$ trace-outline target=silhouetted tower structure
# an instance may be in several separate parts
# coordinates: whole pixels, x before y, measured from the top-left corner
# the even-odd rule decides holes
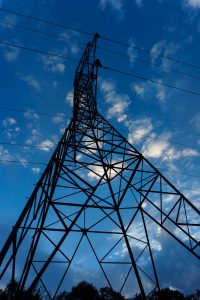
[[[18,280],[20,288],[28,287],[32,291],[38,284],[42,285],[50,299],[54,299],[76,270],[79,271],[80,261],[75,265],[76,269],[72,267],[80,248],[83,243],[82,255],[90,260],[89,252],[84,253],[84,249],[89,249],[99,268],[98,278],[104,278],[105,284],[122,292],[127,289],[140,292],[144,300],[148,294],[159,289],[159,281],[154,260],[153,250],[154,246],[149,233],[149,225],[150,220],[169,234],[196,257],[200,259],[199,219],[200,211],[174,186],[105,119],[98,111],[96,102],[98,69],[101,65],[100,61],[95,58],[96,45],[97,33],[92,42],[88,44],[77,68],[74,81],[74,97],[73,118],[65,131],[40,179],[0,253],[0,279],[3,283]],[[92,262],[89,267],[90,273],[92,268]],[[81,279],[89,279],[87,275]]]

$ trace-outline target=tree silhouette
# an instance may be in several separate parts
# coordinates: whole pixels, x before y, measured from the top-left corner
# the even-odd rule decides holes
[[[154,292],[154,293],[150,299],[169,300],[184,300],[186,299],[184,295],[180,292],[177,290],[172,290],[169,288],[165,288],[163,289],[162,289],[158,292]]]
[[[20,289],[18,284],[15,280],[14,282],[10,283],[6,286],[5,290],[0,290],[0,300],[8,300],[12,299],[19,300],[41,300],[43,299],[41,291],[36,289],[32,292],[27,291],[29,290],[24,289]]]
[[[91,284],[85,281],[82,281],[76,286],[72,288],[71,292],[67,293],[66,291],[62,292],[57,298],[57,300],[124,300],[125,298],[119,293],[113,290],[109,287],[105,287],[100,289],[100,292]]]
[[[62,299],[71,300],[86,300],[90,299],[97,300],[101,300],[98,290],[91,284],[85,281],[81,281],[77,286],[73,287],[71,292],[67,293],[66,294],[65,298]]]
[[[105,288],[101,288],[100,291],[100,295],[102,300],[123,300],[125,299],[120,293],[115,291],[109,287],[103,287]]]

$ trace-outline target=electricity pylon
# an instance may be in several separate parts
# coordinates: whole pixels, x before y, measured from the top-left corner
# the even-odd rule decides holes
[[[42,285],[50,299],[54,299],[58,293],[70,279],[74,272],[80,273],[79,268],[81,264],[80,260],[72,267],[77,256],[81,254],[85,260],[89,259],[88,270],[92,272],[93,258],[99,267],[98,278],[104,278],[105,284],[123,293],[127,288],[141,293],[143,300],[147,295],[160,288],[153,251],[154,246],[151,237],[149,225],[150,220],[165,231],[190,252],[199,259],[200,255],[199,229],[200,223],[200,211],[173,185],[140,153],[98,112],[96,100],[97,94],[97,81],[98,69],[101,65],[100,61],[95,58],[96,45],[98,34],[96,34],[92,42],[88,44],[77,68],[74,81],[74,97],[73,118],[65,131],[40,179],[0,253],[0,281],[7,282],[16,280],[21,288],[27,287],[32,291],[38,284]],[[82,279],[87,280],[89,275],[84,273]]]

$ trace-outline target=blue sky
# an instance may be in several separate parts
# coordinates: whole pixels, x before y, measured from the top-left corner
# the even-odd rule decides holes
[[[96,0],[92,1],[62,0],[57,1],[49,0],[34,1],[0,0],[0,7],[45,19],[90,33],[98,32],[102,36],[128,44],[133,47],[127,47],[101,39],[98,40],[98,46],[113,52],[97,49],[97,55],[103,65],[134,74],[139,74],[155,81],[199,93],[200,71],[199,49],[200,45],[200,0]],[[0,152],[1,156],[0,173],[1,182],[0,195],[1,245],[15,222],[33,188],[50,157],[53,150],[71,116],[72,104],[73,78],[76,66],[75,62],[7,46],[0,44],[0,89],[1,93],[0,114]],[[200,107],[199,96],[105,70],[100,68],[98,82],[98,94],[97,101],[100,112],[128,138],[130,142],[164,173],[185,195],[199,207],[200,153]],[[0,41],[54,53],[72,58],[79,59],[85,46],[71,40],[86,43],[91,40],[91,36],[8,13],[0,11]],[[197,261],[164,235],[157,236],[157,259],[164,284],[189,292],[198,287],[200,266]],[[58,37],[52,37],[9,25],[11,24],[20,25],[53,34]],[[189,63],[183,64],[152,54],[155,53]],[[148,50],[150,52],[137,51],[134,47]],[[191,263],[186,266],[183,262],[190,259]],[[169,269],[175,265],[172,277]],[[169,262],[165,262],[166,253],[169,257]],[[28,146],[9,145],[15,143]],[[183,277],[176,276],[181,273]],[[8,162],[17,161],[22,163]]]

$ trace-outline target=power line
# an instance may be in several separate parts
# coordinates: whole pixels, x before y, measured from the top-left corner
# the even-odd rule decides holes
[[[62,114],[62,117],[64,118],[68,118],[71,116],[63,115],[62,113],[54,114],[43,112],[32,110],[28,110],[15,108],[1,107],[0,106],[0,110],[13,111],[24,113],[35,114],[42,115],[50,117],[57,117],[57,116]]]
[[[6,82],[1,82],[0,80],[0,86],[9,86],[17,88],[26,90],[30,90],[32,91],[34,90],[34,86],[33,88],[29,83],[29,86],[23,86],[16,84],[14,84]],[[55,95],[64,96],[64,97],[73,98],[73,96],[68,95],[65,93],[54,91],[52,91],[41,88],[42,89],[38,91],[36,90],[37,93],[45,93],[45,94],[47,93],[53,95],[51,94]],[[19,76],[19,80],[26,82],[23,78],[21,80]]]
[[[5,145],[14,146],[25,147],[29,148],[28,147],[34,148],[38,148],[40,149],[44,148],[44,147],[42,147],[39,143],[38,145],[28,144],[19,143],[5,142],[0,142],[0,145]],[[56,143],[52,143],[52,146],[46,146],[45,144],[45,150],[47,147],[47,149],[51,149],[53,148],[51,147],[56,145]]]
[[[25,164],[29,164],[40,165],[38,164],[43,165],[47,165],[47,163],[41,162],[35,162],[29,161],[23,160],[25,161],[19,160],[14,160],[4,159],[0,159],[0,162],[3,163],[14,163]]]
[[[26,113],[42,115],[49,117],[56,117],[62,114],[62,117],[67,119],[71,117],[71,115],[69,115],[69,116],[61,113],[53,114],[39,111],[35,110],[31,110],[15,108],[1,107],[0,105],[0,110],[13,111],[24,113]],[[166,142],[173,144],[179,145],[183,147],[186,147],[198,150],[200,150],[200,147],[192,146],[184,143],[173,141],[168,140],[170,139],[164,139],[156,137],[149,135],[143,134],[136,132],[133,133],[136,134],[136,135],[145,137],[150,138],[154,140],[158,140]],[[126,132],[127,133],[131,133],[127,130],[119,129],[122,131]]]
[[[152,51],[136,46],[134,46],[130,44],[115,40],[105,36],[101,35],[100,38],[106,41],[111,42],[115,44],[118,44],[125,47],[129,47],[135,49],[135,50],[143,52],[147,54],[157,56],[175,62],[179,64],[183,64],[191,67],[194,68],[200,69],[200,66],[195,65],[187,62],[170,57],[156,52]],[[94,36],[94,33],[89,32],[81,30],[76,28],[61,24],[34,16],[28,15],[21,13],[8,9],[4,8],[0,8],[0,11],[2,11],[10,13],[28,18],[34,20],[65,29],[68,29],[72,31],[81,33],[86,35],[93,36]]]
[[[196,96],[200,96],[200,92],[196,92],[194,91],[181,88],[178,87],[164,82],[159,81],[145,77],[144,76],[139,74],[135,74],[123,71],[109,67],[105,66],[102,66],[103,69],[113,72],[118,73],[124,75],[125,75],[136,78],[149,82],[160,85],[170,88],[171,88],[184,92],[189,93]]]
[[[194,79],[200,80],[200,77],[195,75],[180,71],[176,69],[168,68],[170,67],[160,65],[156,63],[153,63],[137,57],[132,57],[128,55],[121,53],[116,52],[109,49],[101,48],[102,47],[98,47],[96,48],[102,51],[108,52],[112,54],[127,58],[132,60],[142,62],[140,63],[146,64],[157,67],[158,68],[170,71],[171,72],[177,73],[185,77],[190,77]],[[136,62],[132,62],[130,63],[134,63]]]
[[[12,163],[27,164],[42,165],[46,165],[48,164],[44,162],[23,160],[1,159],[0,158],[0,163]],[[193,177],[200,178],[200,176],[196,175],[193,175],[180,172],[171,170],[164,169],[160,168],[156,168],[159,170],[167,172],[174,173],[190,177]],[[185,188],[188,189],[189,191],[189,188]]]
[[[66,41],[76,43],[74,44],[79,44],[85,46],[88,44],[77,40],[76,40],[69,38],[64,37],[51,33],[45,32],[40,30],[25,26],[17,24],[12,23],[2,20],[0,20],[0,23],[15,27],[16,28],[20,28],[25,30],[32,31],[32,32],[41,34],[46,35],[50,37],[58,38],[58,39]]]
[[[42,54],[56,57],[68,60],[70,61],[79,62],[79,60],[77,59],[72,58],[61,55],[54,53],[41,50],[31,48],[19,45],[17,45],[9,43],[2,41],[0,41],[0,45],[1,44],[8,46],[17,48],[30,51],[33,52],[39,53]]]
[[[184,61],[180,60],[167,56],[166,56],[162,54],[151,51],[137,46],[133,46],[133,45],[122,42],[109,38],[105,37],[106,36],[101,36],[101,38],[107,41],[117,44],[134,49],[148,54],[151,55],[156,56],[167,59],[171,61],[175,62],[179,64],[183,64],[191,67],[194,68],[200,69],[200,66],[195,65]]]
[[[51,25],[59,27],[64,29],[68,29],[72,31],[78,32],[86,35],[93,36],[94,34],[78,29],[68,26],[56,23],[56,22],[51,21],[47,20],[37,17],[29,15],[28,15],[21,13],[8,9],[4,8],[0,8],[0,10],[6,12],[21,16],[37,21],[45,23]]]
[[[180,172],[172,170],[165,169],[161,168],[156,168],[159,170],[172,173],[178,174],[190,177],[193,177],[200,178],[200,176],[191,174],[183,173],[185,172]]]
[[[118,73],[136,78],[149,82],[171,88],[184,92],[192,94],[196,96],[200,96],[200,93],[194,91],[181,88],[178,87],[167,83],[158,81],[145,77],[142,75],[125,72],[120,70],[105,66],[102,66],[103,69],[113,72]],[[1,41],[0,40],[0,44],[3,44],[7,46],[18,48],[29,51],[43,54],[52,56],[57,57],[71,61],[79,62],[79,60],[72,58],[67,57],[62,55],[59,55],[54,53],[48,52],[41,50],[31,48],[22,46],[20,45],[16,45],[9,43]]]
[[[30,144],[32,145],[28,144],[19,143],[5,142],[0,142],[0,145],[18,146],[21,147],[30,147],[37,148],[41,149],[42,147],[39,143],[38,145]],[[173,173],[178,174],[184,175],[186,176],[200,178],[200,176],[196,175],[193,175],[182,172],[171,170],[160,168],[156,168],[159,170]],[[52,148],[53,145],[54,146],[58,145],[56,143],[52,143],[52,146],[51,146],[45,146],[45,148],[53,149]]]
[[[175,144],[183,147],[186,147],[198,150],[200,150],[200,147],[191,146],[187,144],[179,143],[180,142],[169,141],[168,139],[164,139],[158,138],[151,136],[150,137],[149,135],[145,137],[152,138],[154,140],[159,140],[171,143],[171,144]],[[15,145],[17,146],[21,146],[25,147],[25,146],[29,147],[27,146],[34,147],[42,147],[39,145],[34,145],[24,144],[20,144],[8,142],[0,142],[0,144],[3,144],[15,146]],[[133,133],[140,136],[145,136],[144,134],[140,134],[136,132]],[[46,114],[48,115],[46,116],[58,116],[56,115]],[[38,114],[40,113],[34,112],[32,113],[36,113]],[[126,132],[127,134],[127,131],[123,131]],[[53,145],[55,145],[54,143]]]
[[[200,147],[193,146],[183,143],[179,142],[171,141],[168,139],[164,139],[156,137],[149,135],[139,133],[135,132],[133,133],[136,134],[136,135],[145,137],[150,138],[154,140],[158,140],[166,142],[173,144],[179,145],[181,146],[190,148],[200,150]],[[120,129],[120,131],[122,131],[126,132],[128,131],[126,130]],[[127,132],[129,133],[131,133],[131,132]]]
[[[133,60],[136,62],[131,62],[135,64],[137,61],[146,65],[150,65],[165,70],[179,74],[182,76],[191,78],[195,79],[200,80],[200,77],[184,72],[174,69],[170,68],[166,66],[158,65],[160,64],[150,62],[140,58],[134,57],[108,49],[97,46],[97,50],[98,49],[101,51],[123,57],[129,59]],[[31,31],[37,33],[45,35],[69,42],[69,41],[77,45],[78,44],[85,46],[86,46],[87,43],[86,43],[76,40],[69,38],[62,37],[58,35],[42,31],[32,28],[16,24],[11,23],[6,21],[0,20],[0,23],[15,27],[16,28],[21,28],[25,30]],[[76,46],[80,49],[82,49],[82,47],[78,46]]]

